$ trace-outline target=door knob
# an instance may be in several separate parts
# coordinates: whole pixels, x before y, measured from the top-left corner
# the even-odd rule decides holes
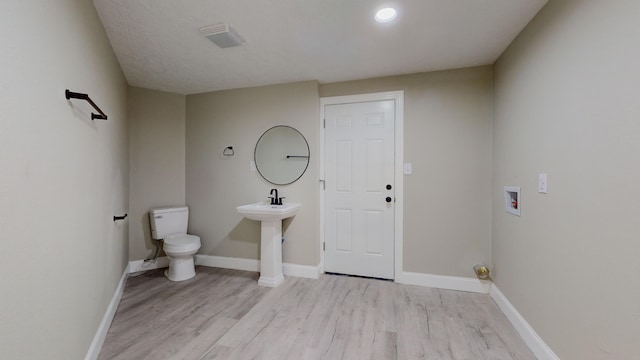
[[[392,188],[393,187],[389,184],[387,184],[386,187],[387,190],[391,190]]]
[[[392,199],[391,197],[386,197],[386,199],[385,199],[387,203],[389,203],[393,200]]]

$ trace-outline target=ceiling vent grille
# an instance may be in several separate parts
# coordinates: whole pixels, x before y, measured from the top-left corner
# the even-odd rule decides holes
[[[244,41],[242,37],[236,32],[226,23],[220,23],[212,25],[203,27],[199,29],[200,33],[206,37],[220,48],[225,48],[237,46],[241,45]]]

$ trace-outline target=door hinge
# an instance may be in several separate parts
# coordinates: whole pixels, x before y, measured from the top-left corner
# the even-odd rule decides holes
[[[323,128],[326,128],[326,119],[323,119]]]
[[[323,242],[323,251],[326,251],[326,244],[327,243]]]

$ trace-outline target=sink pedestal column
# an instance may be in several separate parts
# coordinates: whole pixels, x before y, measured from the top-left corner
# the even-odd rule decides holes
[[[260,286],[275,287],[284,281],[282,265],[282,220],[277,220],[273,221],[261,221],[261,240],[260,277],[258,283]]]

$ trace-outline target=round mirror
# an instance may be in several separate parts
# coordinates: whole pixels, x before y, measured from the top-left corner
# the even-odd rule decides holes
[[[299,131],[290,126],[278,125],[269,129],[261,136],[256,145],[254,156],[256,167],[261,176],[267,181],[276,185],[284,185],[293,183],[301,177],[308,167],[310,151],[307,141]]]

